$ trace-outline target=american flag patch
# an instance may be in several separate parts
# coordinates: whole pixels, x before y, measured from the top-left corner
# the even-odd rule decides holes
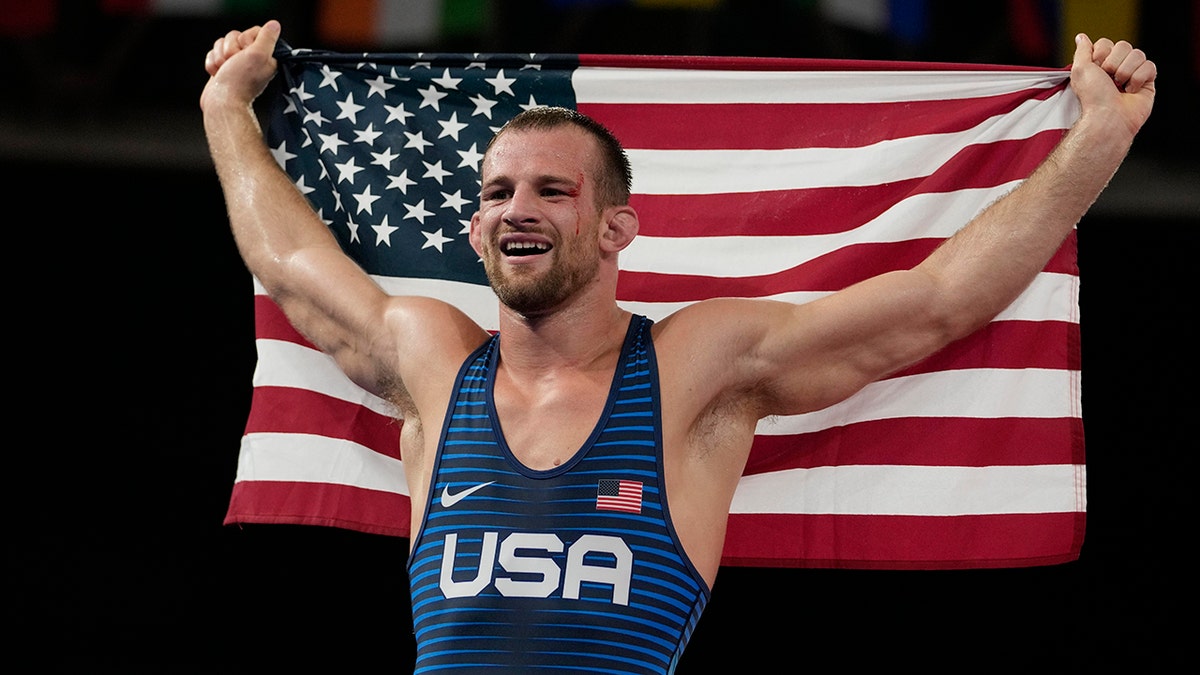
[[[643,483],[639,481],[608,479],[600,479],[598,483],[596,506],[597,510],[611,510],[639,514],[641,510]]]

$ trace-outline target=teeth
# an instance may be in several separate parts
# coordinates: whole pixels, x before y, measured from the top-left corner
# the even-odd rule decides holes
[[[512,252],[532,252],[545,251],[549,250],[549,246],[547,244],[535,242],[514,242],[506,245],[504,250]]]

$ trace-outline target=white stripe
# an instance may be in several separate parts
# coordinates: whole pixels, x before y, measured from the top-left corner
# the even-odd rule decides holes
[[[253,433],[243,436],[235,481],[283,481],[339,484],[408,495],[405,474],[402,462],[350,441],[306,434]]]
[[[994,321],[1016,320],[1031,321],[1062,321],[1079,324],[1078,305],[1078,293],[1079,277],[1068,274],[1042,272],[1038,275],[1027,289],[1008,307],[995,317]],[[633,300],[623,300],[618,304],[628,311],[647,316],[656,321],[660,321],[671,314],[693,303],[691,302],[645,302]],[[761,299],[797,303],[809,302],[831,294],[830,292],[798,291],[765,296]]]
[[[667,274],[687,274],[734,277],[775,273],[855,244],[899,242],[923,238],[948,238],[963,227],[989,204],[1007,194],[1021,183],[1016,181],[990,188],[914,195],[894,205],[874,219],[852,230],[825,234],[802,235],[675,237],[640,235],[620,254],[620,269]],[[821,214],[812,214],[812,219],[821,219]]]
[[[799,415],[770,417],[758,422],[756,433],[762,435],[788,435],[814,432],[871,420],[913,417],[954,417],[991,419],[1012,417],[1031,418],[1063,418],[1078,417],[1080,412],[1074,400],[1079,387],[1079,370],[1027,369],[980,369],[941,371],[888,379],[872,383],[848,399],[822,410]]]
[[[337,366],[331,357],[317,350],[288,341],[261,338],[256,340],[258,359],[252,383],[256,387],[268,386],[306,389],[368,408],[382,415],[394,417],[397,413],[391,404],[369,393],[351,381]]]
[[[849,148],[828,148],[709,150],[700,149],[668,150],[626,148],[633,171],[633,192],[637,194],[660,194],[669,195],[735,193],[822,187],[876,185],[930,175],[967,146],[1010,140],[1023,140],[1048,129],[1066,129],[1076,117],[1076,108],[1067,104],[1066,94],[1058,94],[1047,103],[1022,103],[1022,110],[990,118],[975,128],[953,133],[923,135],[883,141],[868,146]]]
[[[759,513],[863,515],[951,516],[1026,513],[1069,513],[1086,511],[1085,485],[1087,472],[1083,465],[1057,465],[964,467],[893,466],[845,466],[790,470],[743,477],[735,493],[730,512],[738,514]]]
[[[806,72],[727,70],[682,70],[649,68],[583,67],[571,74],[577,103],[868,103],[960,99],[998,95],[1028,89],[1044,89],[1056,86],[1070,75],[1064,71],[916,71]]]

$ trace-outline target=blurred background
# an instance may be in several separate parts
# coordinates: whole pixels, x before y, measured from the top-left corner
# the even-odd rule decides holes
[[[1194,406],[1195,288],[1200,182],[1196,115],[1200,75],[1200,1],[1026,0],[963,2],[928,0],[593,0],[526,2],[494,0],[2,0],[0,4],[0,52],[5,68],[0,108],[0,166],[8,180],[4,212],[15,240],[13,264],[28,251],[35,263],[7,275],[23,292],[9,297],[10,381],[16,392],[9,446],[9,618],[13,672],[213,672],[411,669],[412,641],[404,563],[408,541],[312,527],[223,527],[254,370],[252,287],[228,234],[221,194],[206,152],[197,100],[204,84],[203,55],[222,33],[278,17],[290,45],[346,51],[422,51],[695,54],[935,61],[1050,66],[1069,64],[1074,32],[1128,38],[1155,59],[1161,73],[1156,109],[1121,171],[1079,227],[1084,405],[1088,460],[1088,531],[1080,561],[1052,567],[960,572],[724,569],[679,673],[807,669],[915,672],[1170,672],[1195,659],[1184,619],[1196,587],[1184,546],[1197,533],[1192,518],[1195,441],[1185,441],[1184,425]]]

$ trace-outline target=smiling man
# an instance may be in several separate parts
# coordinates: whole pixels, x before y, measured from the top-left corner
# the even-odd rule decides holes
[[[201,97],[205,127],[237,244],[248,267],[300,332],[329,355],[356,384],[391,402],[402,417],[401,448],[412,505],[410,575],[418,667],[423,673],[471,667],[650,673],[672,672],[709,597],[720,563],[728,511],[760,418],[819,410],[977,330],[1013,301],[1048,261],[1115,172],[1153,107],[1156,66],[1128,43],[1078,37],[1071,78],[1082,114],[1049,158],[1017,189],[975,218],[917,266],[870,279],[808,304],[722,298],[695,303],[656,323],[623,310],[616,302],[618,256],[638,234],[638,214],[629,206],[630,168],[620,145],[604,127],[570,109],[542,108],[525,112],[503,127],[484,154],[479,211],[471,219],[470,239],[500,300],[499,332],[492,336],[456,308],[431,298],[389,296],[346,255],[264,144],[252,105],[275,73],[273,51],[281,26],[270,23],[218,38],[205,60],[210,79]]]

